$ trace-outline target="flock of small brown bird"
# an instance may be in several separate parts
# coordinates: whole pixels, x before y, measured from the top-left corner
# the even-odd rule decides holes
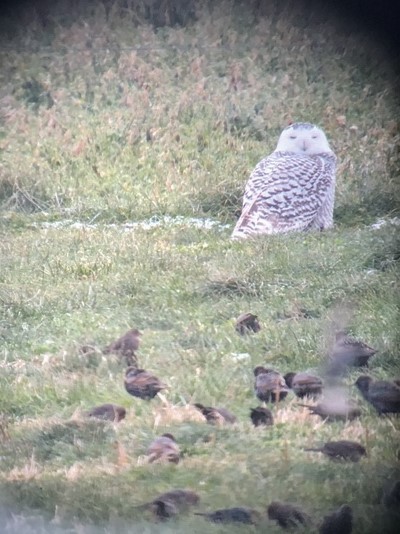
[[[284,376],[276,370],[258,365],[254,370],[254,393],[262,403],[277,403],[285,399],[291,391],[300,399],[316,400],[324,392],[324,380],[310,372],[289,372]],[[125,389],[130,395],[149,401],[169,386],[150,372],[138,367],[137,351],[139,347],[141,333],[136,329],[132,329],[105,348],[102,352],[118,354],[127,364],[124,381]],[[327,377],[337,377],[350,367],[366,367],[370,358],[378,351],[340,331],[336,334],[334,346],[330,353],[326,373]],[[400,380],[387,381],[383,380],[375,381],[368,375],[360,375],[354,383],[364,397],[380,415],[400,412]],[[200,496],[191,490],[175,489],[160,495],[150,502],[138,507],[149,509],[158,520],[165,520],[176,516],[199,502]],[[361,416],[360,408],[343,398],[329,398],[316,404],[298,404],[308,408],[311,414],[317,415],[326,421],[347,421]],[[368,453],[362,444],[349,440],[327,441],[319,446],[303,449],[308,452],[319,452],[334,460],[358,462]],[[265,516],[284,528],[311,524],[310,516],[293,504],[274,501],[267,507]],[[208,512],[194,513],[216,523],[230,523],[259,524],[263,517],[258,511],[245,507],[234,507]],[[149,446],[146,455],[149,463],[163,461],[179,463],[181,456],[180,448],[172,434],[166,433],[155,439]],[[353,526],[353,511],[349,505],[345,504],[325,516],[319,526],[319,534],[350,534]],[[206,406],[196,402],[193,406],[204,416],[207,422],[214,425],[233,424],[238,420],[227,408]],[[87,412],[87,416],[118,422],[126,417],[126,408],[110,403],[95,407]],[[243,313],[236,320],[236,331],[241,335],[258,332],[261,328],[257,316],[251,313]],[[250,409],[250,419],[255,427],[274,425],[274,419],[271,411],[264,405]],[[400,503],[400,481],[397,481],[389,492],[385,493],[382,502],[388,508],[398,508]]]

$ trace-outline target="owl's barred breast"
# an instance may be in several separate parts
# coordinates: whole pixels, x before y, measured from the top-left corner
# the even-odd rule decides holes
[[[259,162],[251,174],[245,188],[242,213],[232,234],[232,238],[244,238],[264,234],[272,234],[313,229],[325,229],[332,226],[335,182],[335,169],[336,157],[330,148],[324,133],[316,126],[305,124],[287,128],[282,132],[277,149],[284,146],[285,150],[277,150]]]
[[[284,191],[301,194],[304,189],[309,190],[318,190],[318,185],[323,184],[330,185],[331,181],[324,179],[323,174],[329,171],[329,167],[334,168],[336,157],[331,155],[305,156],[295,154],[278,152],[260,161],[252,173],[246,186],[245,195],[246,199],[251,200],[256,195],[264,191],[270,193]]]

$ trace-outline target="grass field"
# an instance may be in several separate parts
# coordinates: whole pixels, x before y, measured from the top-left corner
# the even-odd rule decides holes
[[[348,423],[325,423],[309,414],[292,395],[273,409],[275,426],[254,429],[248,411],[258,403],[253,391],[253,367],[267,363],[283,372],[320,368],[336,324],[380,350],[371,361],[369,373],[375,378],[399,377],[399,106],[396,95],[397,74],[388,54],[379,43],[328,12],[306,12],[295,2],[270,2],[261,13],[229,0],[216,3],[194,3],[182,26],[152,25],[141,2],[72,4],[70,11],[57,1],[47,15],[29,6],[2,25],[0,49],[0,304],[0,518],[7,533],[68,532],[278,532],[282,529],[266,519],[260,526],[217,526],[189,513],[162,524],[136,507],[170,488],[191,488],[200,494],[199,512],[243,504],[263,512],[272,499],[299,503],[314,518],[313,533],[325,513],[347,501],[354,509],[354,532],[368,534],[395,533],[400,515],[386,510],[380,503],[383,489],[399,476],[399,419],[378,417],[351,386],[361,372],[353,371],[344,379],[347,392],[362,408],[362,418]],[[240,243],[229,240],[240,207],[244,183],[255,164],[274,149],[280,130],[292,120],[314,122],[324,129],[338,157],[335,229],[324,233],[277,236]],[[116,357],[102,354],[102,348],[132,326],[143,331],[138,362],[171,386],[162,396],[148,402],[129,396],[123,386],[124,366]],[[360,464],[333,462],[319,454],[306,454],[301,448],[336,438],[360,440],[369,454]],[[173,432],[184,455],[179,465],[147,464],[144,455],[151,440],[164,432]],[[228,407],[238,416],[238,424],[223,428],[207,425],[190,405],[194,402]],[[115,402],[127,408],[127,418],[118,425],[86,419],[83,411],[102,402]],[[244,310],[258,314],[262,328],[258,334],[242,337],[234,331],[235,318]],[[97,349],[91,356],[80,351],[88,343]]]

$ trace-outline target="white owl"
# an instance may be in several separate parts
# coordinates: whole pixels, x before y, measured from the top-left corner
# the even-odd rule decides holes
[[[335,171],[336,157],[330,147],[324,132],[315,125],[308,123],[295,123],[282,130],[275,152],[259,162],[251,174],[245,188],[242,212],[232,234],[233,239],[244,238],[265,234],[274,234],[313,229],[322,230],[333,226],[333,212],[335,188]]]

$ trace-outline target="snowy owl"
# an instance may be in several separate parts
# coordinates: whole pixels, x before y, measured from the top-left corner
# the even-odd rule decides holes
[[[313,229],[322,230],[333,226],[333,211],[335,187],[335,169],[336,157],[330,147],[324,132],[315,125],[308,123],[295,123],[282,130],[275,152],[259,162],[251,174],[245,188],[242,212],[232,234],[233,239],[245,238],[258,235],[283,233]]]

